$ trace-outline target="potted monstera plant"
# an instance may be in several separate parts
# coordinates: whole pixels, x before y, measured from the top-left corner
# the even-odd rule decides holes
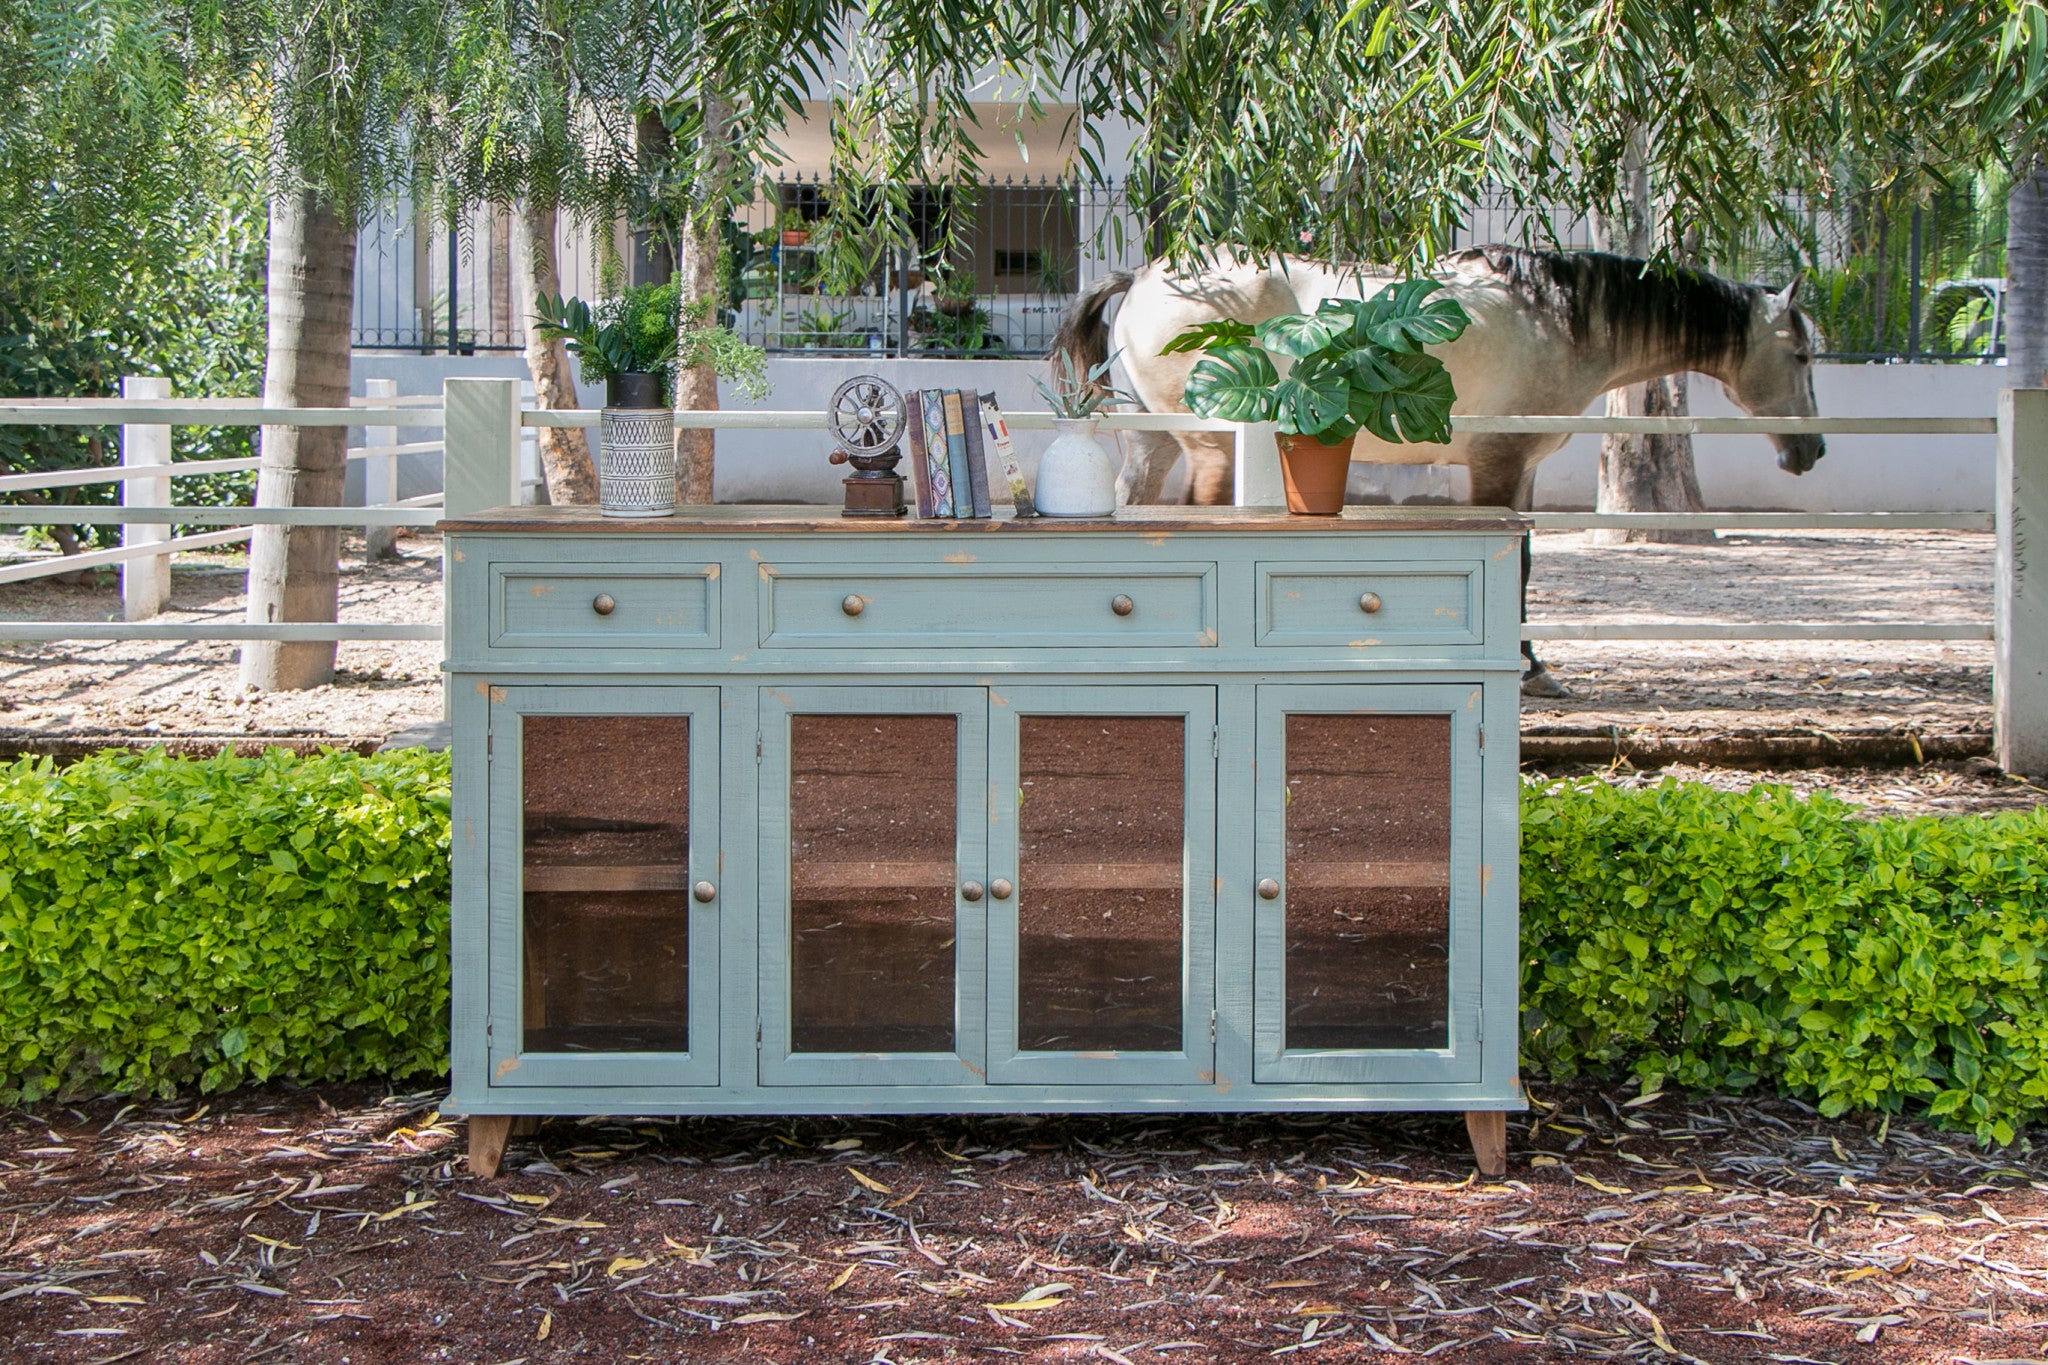
[[[1186,383],[1185,402],[1198,416],[1233,421],[1277,422],[1282,475],[1290,513],[1332,515],[1340,512],[1353,439],[1361,429],[1386,442],[1449,442],[1454,386],[1444,365],[1422,348],[1457,339],[1471,320],[1454,299],[1429,297],[1442,287],[1434,280],[1412,279],[1391,285],[1369,300],[1327,299],[1311,314],[1284,314],[1253,325],[1227,318],[1189,328],[1168,344],[1163,353],[1202,351]],[[1275,358],[1291,362],[1284,376]]]

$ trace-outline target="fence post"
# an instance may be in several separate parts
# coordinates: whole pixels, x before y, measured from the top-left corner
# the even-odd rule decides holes
[[[1234,503],[1237,507],[1284,505],[1285,495],[1279,469],[1275,423],[1240,423],[1236,429],[1236,449]]]
[[[485,509],[519,503],[519,467],[520,413],[516,379],[452,378],[444,381],[444,514],[450,518],[466,516]]]
[[[168,555],[154,555],[124,562],[121,569],[124,621],[141,621],[158,615],[169,603],[171,562]],[[163,465],[172,462],[171,428],[167,425],[124,425],[121,429],[121,454],[124,467]],[[123,506],[170,506],[172,499],[170,479],[162,477],[124,481],[120,486]],[[123,399],[165,400],[171,396],[170,381],[162,377],[128,376],[120,380]],[[131,525],[123,528],[123,546],[159,543],[169,539],[173,528],[168,525]]]
[[[368,507],[384,506],[397,502],[397,455],[376,455],[367,458],[364,465],[363,502]],[[365,560],[373,560],[390,555],[394,549],[397,528],[388,526],[365,526]],[[365,427],[364,445],[371,448],[397,445],[399,430],[394,427]],[[397,381],[384,378],[372,378],[365,381],[365,395],[372,400],[389,399],[397,396]]]
[[[517,380],[492,378],[452,378],[444,380],[443,514],[451,520],[491,508],[519,503],[520,412]],[[443,563],[443,659],[450,659],[455,605],[448,592],[452,577]],[[443,720],[452,716],[448,686],[444,681]]]
[[[1994,727],[1997,762],[2008,772],[2031,776],[2048,774],[2048,389],[2020,389],[1999,393],[1995,503],[1996,553],[1994,695]]]

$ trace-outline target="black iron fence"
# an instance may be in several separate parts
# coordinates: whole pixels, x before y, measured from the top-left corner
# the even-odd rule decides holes
[[[773,353],[994,358],[1043,355],[1081,281],[1144,260],[1144,225],[1116,185],[1020,177],[990,179],[968,193],[921,187],[909,191],[903,235],[871,269],[839,266],[825,227],[832,186],[821,178],[793,176],[768,183],[728,230],[735,270],[729,317],[743,337]],[[2003,353],[2004,196],[1998,186],[1974,186],[1901,207],[1849,196],[1830,209],[1804,209],[1716,266],[1734,277],[1779,282],[1803,271],[1802,302],[1823,330],[1826,356],[1847,360],[1990,360]],[[394,213],[378,216],[359,239],[355,315],[356,346],[454,353],[521,349],[523,321],[515,311],[518,246],[511,215],[484,208],[454,229]],[[606,292],[605,280],[645,275],[646,246],[621,229],[606,243],[566,224],[558,254],[563,291],[592,298]],[[1594,241],[1587,223],[1557,213],[1531,232],[1530,215],[1484,202],[1474,206],[1453,245],[1532,239],[1580,249]]]

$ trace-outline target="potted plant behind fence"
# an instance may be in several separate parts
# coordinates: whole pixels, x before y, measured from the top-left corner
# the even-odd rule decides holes
[[[751,399],[766,395],[765,353],[711,318],[713,299],[681,305],[675,283],[638,285],[593,306],[578,298],[543,295],[537,302],[537,328],[545,337],[559,337],[578,360],[583,381],[606,385],[606,402],[600,416],[599,498],[602,514],[615,517],[671,516],[675,509],[675,458],[672,395],[676,370],[707,364]]]
[[[1033,500],[1039,515],[1054,517],[1104,517],[1114,514],[1116,502],[1116,465],[1096,437],[1100,412],[1110,403],[1136,400],[1107,384],[1115,354],[1083,373],[1075,360],[1063,351],[1055,358],[1052,385],[1034,379],[1035,386],[1053,414],[1055,435],[1040,458]]]
[[[1362,428],[1383,441],[1448,443],[1455,390],[1447,369],[1422,347],[1450,342],[1462,334],[1471,319],[1454,299],[1428,299],[1441,285],[1417,278],[1391,285],[1369,300],[1327,299],[1311,314],[1285,314],[1254,325],[1227,319],[1188,328],[1161,353],[1201,351],[1184,389],[1187,406],[1199,416],[1237,422],[1276,421],[1281,470],[1290,513],[1333,516],[1341,511],[1353,439]],[[1274,357],[1292,361],[1284,376]]]

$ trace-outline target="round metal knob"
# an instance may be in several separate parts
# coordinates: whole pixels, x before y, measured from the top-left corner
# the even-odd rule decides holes
[[[1259,897],[1266,900],[1274,900],[1279,897],[1281,888],[1278,882],[1271,878],[1263,878],[1257,884],[1256,890]]]
[[[991,896],[996,900],[1000,901],[1009,899],[1013,892],[1013,886],[1010,881],[998,878],[991,882],[989,889]]]
[[[1383,604],[1379,594],[1368,592],[1359,597],[1359,606],[1361,611],[1369,614],[1378,612]]]
[[[1130,596],[1118,593],[1112,600],[1110,604],[1112,612],[1119,616],[1130,616],[1134,611],[1136,605]]]
[[[850,617],[861,615],[865,607],[865,600],[857,594],[850,594],[843,598],[841,605],[843,612]]]
[[[715,885],[707,880],[700,880],[694,884],[692,891],[693,897],[699,904],[707,904],[713,901],[717,894]]]
[[[969,881],[962,885],[960,893],[963,899],[971,903],[980,901],[985,890],[979,882]]]
[[[610,616],[616,608],[616,601],[611,595],[600,593],[592,600],[592,608],[595,613],[601,616]]]

